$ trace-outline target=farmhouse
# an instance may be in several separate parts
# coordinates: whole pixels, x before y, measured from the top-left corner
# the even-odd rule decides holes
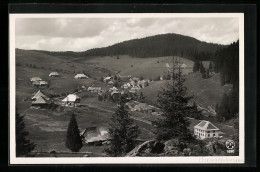
[[[129,111],[135,111],[134,107],[140,103],[136,101],[130,101],[126,103],[126,105],[128,108],[129,109],[131,110]]]
[[[112,91],[111,94],[112,99],[114,100],[118,100],[120,98],[121,94],[119,91]]]
[[[40,98],[41,97],[42,97],[47,100],[51,99],[45,95],[40,89],[38,92],[34,93],[32,98],[30,99],[35,100],[36,100]]]
[[[31,82],[43,80],[39,77],[33,77],[31,78],[30,79]]]
[[[94,126],[96,127],[91,127],[87,128],[80,133],[82,134],[80,134],[83,138],[86,144],[103,144],[101,143],[109,139],[109,134],[107,130],[101,127],[98,127]]]
[[[37,81],[33,81],[32,84],[34,86],[38,86],[36,87],[41,86],[48,86],[48,82],[46,81],[41,80]]]
[[[147,104],[145,103],[140,103],[134,107],[134,111],[138,111],[146,113],[152,113],[153,112],[153,108]]]
[[[114,82],[112,80],[107,83],[109,85],[114,85]]]
[[[64,106],[75,107],[80,106],[80,99],[77,95],[73,94],[69,94],[67,97],[62,100],[62,105]]]
[[[84,74],[78,74],[73,78],[78,79],[87,79],[88,77]]]
[[[204,121],[202,121],[198,124],[195,126],[194,127],[194,134],[200,139],[210,138],[215,137],[219,137],[220,131],[217,127],[212,124],[211,122],[203,120]]]
[[[37,97],[37,99],[33,99],[32,103],[32,107],[36,107],[41,108],[46,107],[49,103],[49,101],[43,97],[42,96],[38,96],[40,97]]]
[[[114,79],[113,78],[112,76],[107,76],[109,77],[106,77],[102,80],[106,83],[110,81]]]
[[[101,87],[90,86],[92,87],[88,87],[87,91],[93,92],[97,92],[97,93],[101,92]]]
[[[124,89],[128,89],[132,86],[128,83],[126,83],[122,85],[121,88]]]
[[[118,91],[118,88],[114,87],[113,87],[108,90],[110,91]]]
[[[49,77],[59,77],[60,75],[59,76],[58,72],[51,72],[49,75]]]

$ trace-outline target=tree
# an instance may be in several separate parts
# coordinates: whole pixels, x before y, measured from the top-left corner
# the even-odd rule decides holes
[[[187,88],[183,84],[186,79],[182,76],[182,72],[179,66],[177,74],[175,71],[175,67],[173,67],[172,74],[172,78],[171,83],[167,82],[165,86],[167,86],[158,92],[157,99],[159,108],[162,110],[162,118],[159,118],[154,122],[156,130],[155,129],[156,139],[159,140],[167,140],[178,137],[182,141],[188,141],[193,139],[193,136],[189,128],[190,123],[186,117],[193,111],[188,105],[189,100],[193,97],[187,95]]]
[[[139,102],[144,103],[145,101],[145,96],[144,98],[142,91],[139,96]]]
[[[138,136],[139,132],[138,127],[134,122],[129,116],[128,112],[125,108],[125,103],[126,101],[124,97],[121,97],[117,108],[115,112],[112,116],[111,121],[112,123],[110,124],[109,133],[111,137],[111,142],[108,148],[104,150],[110,155],[113,156],[122,156],[126,153],[132,150],[135,146],[135,141]]]
[[[117,80],[118,79],[116,75],[114,76],[114,80]]]
[[[27,156],[31,156],[31,151],[33,151],[36,145],[25,137],[29,135],[30,134],[26,131],[25,130],[25,124],[23,120],[24,116],[22,116],[18,113],[16,113],[16,156],[19,157]]]
[[[224,92],[222,99],[222,100],[218,108],[218,111],[217,116],[219,121],[222,121],[226,119],[230,119],[229,108],[229,98],[227,94],[225,93]]]
[[[198,120],[201,120],[203,117],[201,113],[203,111],[199,110],[198,111],[198,107],[196,103],[197,102],[193,102],[193,106],[191,108],[192,113],[190,113],[190,117],[194,118]]]
[[[203,73],[201,74],[205,73],[205,69],[201,61],[200,63],[200,70],[199,68],[200,73]]]
[[[73,152],[78,152],[81,148],[83,146],[82,141],[82,137],[81,139],[79,128],[78,130],[78,125],[76,120],[75,115],[73,112],[72,114],[69,125],[68,126],[66,140],[66,147],[69,149]]]

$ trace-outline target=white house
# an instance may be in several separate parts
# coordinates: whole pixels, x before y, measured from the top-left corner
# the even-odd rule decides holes
[[[78,79],[87,79],[88,77],[84,74],[78,74],[73,78]]]
[[[97,93],[101,92],[101,87],[90,86],[92,87],[88,87],[87,91],[93,92],[97,92]]]
[[[210,138],[215,137],[219,137],[220,132],[219,128],[218,128],[211,123],[211,122],[203,120],[203,121],[200,122],[200,123],[195,126],[194,127],[194,132],[195,136],[196,136],[200,139]]]
[[[75,107],[80,106],[80,99],[77,95],[73,94],[69,94],[67,97],[62,100],[62,105],[64,106]]]
[[[39,77],[34,77],[30,78],[30,81],[33,82],[43,80]]]
[[[51,72],[49,75],[49,77],[59,77],[60,75],[59,76],[58,72]]]
[[[106,83],[114,79],[113,78],[112,76],[108,76],[106,77],[102,80]]]

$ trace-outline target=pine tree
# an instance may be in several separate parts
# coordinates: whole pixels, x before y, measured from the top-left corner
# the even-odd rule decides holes
[[[155,132],[157,140],[168,140],[174,138],[178,138],[183,141],[188,141],[194,139],[189,128],[190,123],[186,117],[194,110],[188,106],[188,102],[192,97],[187,95],[187,88],[183,84],[186,79],[182,76],[182,72],[179,66],[178,73],[175,73],[175,67],[173,67],[171,83],[167,82],[165,88],[158,92],[158,99],[157,99],[159,107],[163,112],[162,115],[163,118],[158,118],[154,123],[156,128]]]
[[[128,112],[125,108],[125,101],[124,97],[121,97],[117,108],[111,119],[112,123],[110,124],[109,133],[111,137],[111,141],[109,147],[105,150],[109,155],[114,156],[122,156],[126,153],[132,150],[135,146],[135,141],[138,136],[139,132],[138,127],[134,122],[129,116]]]
[[[193,72],[195,72],[199,70],[200,69],[200,65],[199,61],[195,61],[193,67]]]
[[[33,151],[36,145],[34,143],[27,139],[25,138],[30,134],[26,131],[25,130],[25,125],[23,120],[24,116],[22,116],[18,113],[16,113],[16,155],[17,157],[30,156],[31,151]]]
[[[80,131],[79,131],[77,122],[75,116],[74,112],[71,117],[70,122],[68,126],[66,140],[66,147],[72,151],[73,152],[77,152],[81,149],[83,145],[82,143],[82,139],[80,135]]]

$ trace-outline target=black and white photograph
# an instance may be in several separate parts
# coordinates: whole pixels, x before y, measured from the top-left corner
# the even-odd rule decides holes
[[[243,13],[210,14],[204,13],[191,14],[187,13],[151,14],[147,13],[137,14],[111,14],[10,14],[10,140],[10,162],[15,164],[96,163],[219,163],[244,163],[244,71],[244,50]]]

